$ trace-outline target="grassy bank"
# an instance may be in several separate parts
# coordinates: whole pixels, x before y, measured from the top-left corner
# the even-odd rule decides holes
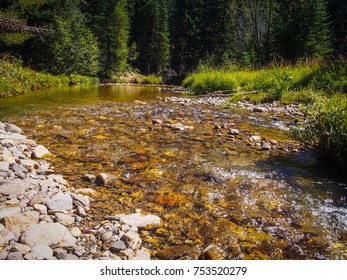
[[[285,104],[296,102],[307,105],[307,119],[294,132],[294,136],[317,150],[326,163],[334,167],[342,167],[343,172],[347,171],[347,62],[337,62],[335,63],[312,63],[308,65],[298,65],[294,67],[276,67],[260,70],[245,70],[233,68],[219,70],[209,69],[204,69],[200,72],[192,74],[184,80],[183,85],[188,88],[195,94],[203,94],[218,91],[226,91],[233,94],[230,99],[231,103],[244,99],[256,103],[269,102],[278,100]]]
[[[313,103],[316,93],[322,93],[325,95],[330,95],[336,92],[347,92],[347,67],[346,63],[313,63],[309,65],[298,65],[294,67],[273,67],[268,69],[256,70],[245,70],[231,67],[227,69],[216,70],[214,69],[205,69],[200,72],[194,73],[189,76],[184,80],[183,85],[189,89],[195,94],[204,94],[216,91],[229,91],[235,93],[251,92],[255,91],[255,94],[235,94],[235,98],[242,99],[247,99],[255,103],[260,102],[268,102],[276,100],[281,100],[285,102],[297,101],[305,103]]]
[[[19,60],[10,58],[0,60],[0,96],[2,97],[20,94],[20,93],[24,93],[29,91],[59,86],[67,86],[71,84],[81,84],[88,85],[98,83],[98,79],[77,75],[72,75],[68,76],[64,75],[56,76],[49,74],[37,72],[31,69],[22,66]]]

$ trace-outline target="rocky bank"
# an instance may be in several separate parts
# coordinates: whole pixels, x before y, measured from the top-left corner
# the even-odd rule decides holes
[[[160,217],[152,215],[141,215],[141,209],[130,215],[119,214],[115,216],[107,217],[96,226],[92,228],[83,228],[83,220],[87,218],[94,197],[98,195],[96,191],[91,188],[85,189],[76,189],[69,187],[69,183],[60,175],[55,173],[54,168],[44,158],[50,155],[48,149],[23,135],[22,129],[12,124],[0,122],[0,260],[38,260],[46,259],[53,260],[60,259],[65,260],[98,259],[104,260],[111,259],[150,259],[150,251],[143,247],[139,232],[143,228],[161,223]],[[96,184],[108,174],[102,174],[96,178]]]

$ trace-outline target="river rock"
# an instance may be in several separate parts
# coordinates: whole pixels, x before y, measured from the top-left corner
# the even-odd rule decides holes
[[[36,204],[41,204],[45,202],[45,199],[43,195],[39,194],[36,195],[30,200],[28,205],[32,207],[33,206]]]
[[[0,140],[7,139],[18,140],[22,140],[26,139],[26,136],[22,135],[17,133],[7,134],[0,133]]]
[[[24,255],[30,252],[31,248],[29,246],[22,244],[18,243],[14,242],[16,243],[11,244],[10,249],[10,251],[14,251],[19,252],[23,255]]]
[[[266,108],[258,106],[259,107],[254,107],[253,110],[253,112],[256,112],[254,113],[259,112],[265,112],[268,110]]]
[[[133,259],[134,260],[149,260],[151,259],[150,252],[149,250],[145,248],[141,248],[140,250],[136,251],[136,253]]]
[[[17,207],[10,207],[8,208],[0,208],[0,221],[4,219],[5,217],[17,214],[21,212],[21,208]]]
[[[70,229],[70,232],[73,237],[77,237],[81,236],[82,232],[81,231],[78,227],[74,227]]]
[[[253,143],[258,143],[262,141],[262,138],[260,136],[254,135],[250,137],[250,141]]]
[[[8,148],[13,147],[16,145],[15,141],[12,139],[2,139],[0,142],[1,146],[6,147]]]
[[[39,166],[38,162],[37,162],[33,160],[27,159],[22,159],[24,160],[20,160],[20,164],[24,167],[29,170],[34,171],[34,170],[39,168]]]
[[[138,250],[141,245],[142,241],[137,233],[130,231],[128,231],[128,232],[124,234],[121,238],[121,239],[125,244],[128,247],[135,251]]]
[[[7,195],[13,195],[11,194],[17,195],[21,195],[25,193],[26,189],[30,187],[30,184],[25,181],[19,180],[14,180],[10,181],[7,180],[0,182],[0,194]]]
[[[0,152],[0,160],[1,160],[10,164],[14,164],[16,162],[14,158],[13,157],[12,153],[6,148],[2,148],[2,149],[0,148],[1,149]]]
[[[141,229],[145,228],[149,226],[156,226],[160,225],[161,221],[160,217],[159,217],[155,215],[141,215],[141,213],[140,212],[132,214],[123,216],[120,218],[120,222],[126,224],[128,224],[130,226],[135,226]]]
[[[51,199],[47,201],[47,206],[49,210],[58,211],[67,211],[71,210],[73,206],[73,202],[70,194],[57,194]]]
[[[271,145],[269,143],[265,142],[262,144],[262,149],[265,150],[271,150]]]
[[[74,217],[72,217],[68,215],[61,213],[56,213],[55,215],[57,222],[58,222],[66,226],[72,225],[75,221]]]
[[[45,245],[37,245],[39,246],[34,246],[31,250],[31,252],[35,254],[37,259],[41,260],[45,259],[49,259],[53,257],[53,251],[49,246]]]
[[[189,256],[193,255],[194,251],[192,247],[185,245],[175,245],[177,246],[172,246],[164,249],[158,252],[156,256],[160,259],[165,260],[173,260],[186,259],[187,256],[189,260]]]
[[[83,179],[84,181],[89,182],[95,181],[96,177],[95,175],[89,174],[84,174]]]
[[[50,179],[59,184],[60,185],[66,186],[67,187],[69,186],[68,182],[64,179],[62,175],[52,174],[51,173],[48,177],[48,179]]]
[[[35,204],[34,206],[33,204],[33,208],[37,211],[42,215],[46,215],[47,213],[47,207],[45,205],[39,204]]]
[[[65,259],[67,255],[67,251],[65,249],[61,248],[57,248],[53,250],[53,255],[58,259]]]
[[[5,229],[4,229],[0,231],[0,250],[8,244],[10,240],[12,240],[14,238],[14,234],[11,232]]]
[[[80,195],[72,195],[73,199],[77,202],[80,202],[83,206],[88,207],[90,206],[90,198],[86,196]]]
[[[109,174],[103,173],[102,173],[98,175],[95,181],[95,184],[101,186],[107,186],[111,185],[118,179],[117,176]]]
[[[5,161],[0,161],[0,172],[8,172],[9,170],[9,163]]]
[[[24,260],[24,259],[21,253],[19,252],[10,252],[7,256],[7,260]]]
[[[8,132],[13,133],[17,133],[21,134],[23,132],[22,129],[17,126],[13,124],[5,124],[5,131]]]
[[[115,254],[119,253],[121,251],[126,249],[127,248],[125,244],[122,240],[120,240],[116,242],[111,246],[110,251]]]
[[[98,196],[98,192],[93,189],[89,188],[83,188],[79,189],[77,189],[74,191],[77,195],[78,194],[84,195],[92,197],[96,197]]]
[[[18,235],[33,224],[37,224],[39,220],[39,216],[37,212],[27,211],[28,212],[13,215],[5,217],[4,220],[4,224],[6,228],[7,229],[11,231],[16,235]]]
[[[47,155],[51,154],[46,147],[42,146],[43,145],[39,145],[35,147],[33,151],[32,156],[34,158],[39,159]]]
[[[237,129],[230,129],[229,134],[232,135],[239,135],[239,130]]]
[[[76,245],[76,240],[67,229],[66,227],[59,223],[41,223],[43,224],[38,224],[30,226],[22,235],[20,239],[21,243],[32,247],[40,245],[54,246],[61,247],[72,247]]]

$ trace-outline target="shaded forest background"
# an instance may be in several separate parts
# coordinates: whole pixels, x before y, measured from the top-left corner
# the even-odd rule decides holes
[[[168,77],[175,76],[183,76],[195,70],[201,65],[216,67],[233,64],[238,66],[259,68],[272,64],[293,64],[307,60],[327,58],[332,59],[344,59],[347,54],[347,1],[340,0],[191,0],[0,0],[0,53],[17,57],[27,66],[33,69],[54,74],[77,74],[110,78],[116,73],[136,70],[145,74],[156,74]]]

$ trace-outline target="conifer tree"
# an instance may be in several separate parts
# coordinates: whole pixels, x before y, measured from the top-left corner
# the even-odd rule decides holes
[[[138,59],[134,62],[134,66],[146,74],[155,73],[159,73],[168,67],[169,63],[170,48],[168,24],[168,0],[156,0],[158,1],[150,0],[132,0],[133,8],[131,34],[131,42],[136,44],[138,53]]]
[[[127,0],[100,0],[102,1],[88,0],[87,10],[89,14],[89,24],[98,40],[99,46],[101,52],[100,67],[101,65],[100,76],[106,78],[110,78],[115,73],[124,71],[127,63],[128,49],[129,25],[129,21],[127,7]]]

